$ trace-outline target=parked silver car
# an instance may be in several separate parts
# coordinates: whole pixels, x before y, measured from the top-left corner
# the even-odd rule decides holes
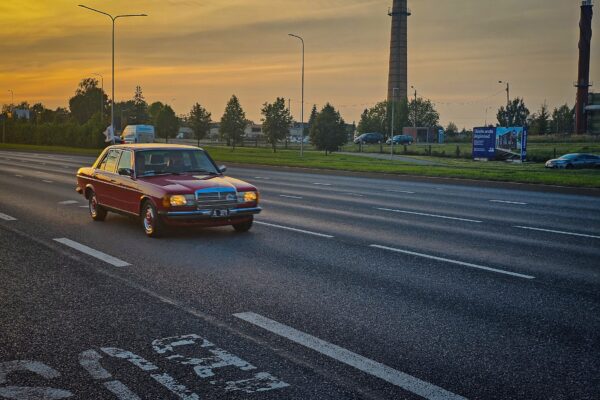
[[[591,154],[575,153],[567,154],[555,159],[548,160],[545,165],[546,168],[575,169],[573,168],[600,168],[600,156]]]

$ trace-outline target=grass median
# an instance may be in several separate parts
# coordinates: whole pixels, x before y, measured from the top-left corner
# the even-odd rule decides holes
[[[232,152],[231,148],[216,146],[205,146],[213,158],[220,163],[252,164],[278,167],[283,166],[359,172],[384,173],[403,175],[455,178],[524,183],[579,187],[600,188],[600,170],[548,170],[540,163],[475,162],[470,160],[450,159],[435,157],[413,157],[434,162],[437,165],[418,165],[400,161],[341,154],[333,154],[326,156],[323,152],[305,151],[304,157],[300,158],[298,150],[279,150],[274,154],[271,149],[239,147]],[[0,150],[48,152],[89,156],[96,156],[103,150],[99,149],[85,149],[66,147],[24,145],[17,144],[0,144]]]

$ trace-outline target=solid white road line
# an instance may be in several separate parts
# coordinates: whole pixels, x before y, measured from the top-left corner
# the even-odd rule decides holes
[[[114,266],[119,267],[125,267],[131,265],[126,262],[101,252],[84,245],[71,240],[66,238],[60,238],[58,239],[54,239],[54,241],[58,242],[74,249],[103,261]]]
[[[7,221],[16,221],[17,219],[13,217],[3,213],[0,213],[0,219]]]
[[[526,275],[508,271],[485,266],[465,262],[439,257],[405,250],[384,246],[372,244],[368,247],[376,248],[418,257],[430,259],[434,260],[468,267],[492,272],[502,274],[513,276],[526,279],[535,279],[535,277],[530,275]]]
[[[498,200],[489,200],[490,202],[497,203],[507,204],[518,205],[528,205],[528,203],[512,201]]]
[[[303,197],[298,196],[284,195],[280,195],[280,197],[292,199],[303,199]]]
[[[284,226],[273,224],[267,223],[260,221],[254,221],[255,224],[257,224],[276,228],[302,233],[320,237],[329,238],[333,238],[334,236],[319,233],[300,229]]]
[[[575,236],[591,238],[600,239],[600,236],[579,233],[569,232],[554,230],[538,228],[533,227],[521,226],[514,226],[514,228],[529,230],[544,232]]]
[[[313,183],[313,185],[324,186],[332,186],[332,184],[326,183]]]
[[[384,208],[376,208],[377,210],[384,211],[399,213],[414,215],[424,216],[444,219],[461,221],[466,222],[478,223],[482,223],[482,221],[463,218],[453,217],[440,215],[415,212],[401,210]]]
[[[234,316],[245,321],[327,356],[333,359],[388,382],[401,388],[427,399],[436,400],[453,400],[466,399],[461,396],[380,363],[318,338],[255,313],[248,312],[234,314]]]
[[[79,201],[69,200],[65,200],[67,201],[62,201],[57,204],[64,205],[68,205],[77,204],[78,202]]]

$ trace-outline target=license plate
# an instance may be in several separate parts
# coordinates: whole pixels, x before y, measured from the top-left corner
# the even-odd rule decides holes
[[[227,209],[216,209],[212,211],[212,217],[215,218],[225,217],[229,216],[229,210]]]

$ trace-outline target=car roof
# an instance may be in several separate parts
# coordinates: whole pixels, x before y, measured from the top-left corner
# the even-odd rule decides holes
[[[150,150],[202,150],[201,148],[194,146],[174,144],[148,143],[142,144],[125,144],[115,145],[108,147],[111,149],[124,149],[137,151]]]

